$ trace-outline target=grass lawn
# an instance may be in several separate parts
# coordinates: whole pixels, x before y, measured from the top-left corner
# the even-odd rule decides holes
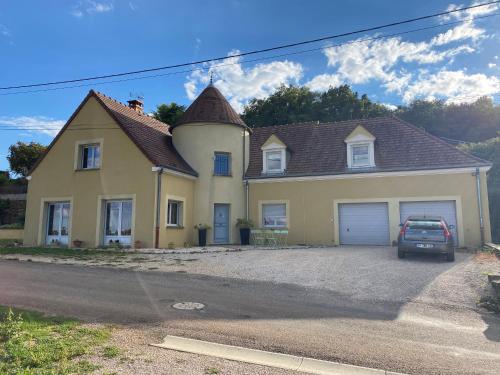
[[[106,328],[88,328],[83,326],[75,320],[57,317],[46,317],[39,313],[20,310],[13,310],[0,306],[0,374],[46,375],[84,374],[93,372],[97,367],[88,361],[77,359],[83,355],[92,352],[106,342],[110,336],[110,331]]]

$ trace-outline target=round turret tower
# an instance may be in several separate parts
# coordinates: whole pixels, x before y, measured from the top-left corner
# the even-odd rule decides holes
[[[207,243],[212,244],[237,243],[239,238],[235,220],[246,217],[246,208],[245,189],[243,180],[249,157],[249,135],[251,131],[217,88],[210,83],[196,99],[172,128],[173,144],[186,161],[197,171],[199,175],[195,183],[193,209],[193,221],[197,224],[208,224],[212,229],[208,231]]]

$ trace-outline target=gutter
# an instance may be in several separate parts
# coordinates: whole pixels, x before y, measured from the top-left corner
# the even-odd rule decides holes
[[[243,148],[242,146],[243,151],[242,160],[243,160],[242,171],[242,178],[244,183],[245,195],[245,219],[249,220],[249,184],[248,180],[245,175],[246,171],[245,169],[246,161],[246,129],[244,129],[243,132]]]
[[[156,204],[155,227],[155,231],[154,248],[159,248],[159,238],[160,220],[161,198],[161,180],[162,174],[164,169],[161,167],[153,167],[152,170],[153,172],[157,172],[156,191]]]
[[[472,175],[476,177],[476,191],[477,201],[479,213],[480,235],[481,239],[481,245],[484,245],[485,241],[484,226],[484,221],[482,203],[481,184],[480,173],[480,169],[476,168]]]

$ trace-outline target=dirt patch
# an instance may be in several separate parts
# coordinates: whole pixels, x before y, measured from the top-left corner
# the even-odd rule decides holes
[[[94,373],[103,375],[112,373],[121,374],[164,374],[168,375],[193,374],[248,375],[252,374],[267,375],[301,375],[296,372],[236,362],[216,358],[185,353],[153,347],[148,344],[161,342],[163,338],[159,331],[150,327],[115,327],[112,331],[112,336],[107,345],[113,348],[118,348],[117,355],[110,358],[100,353],[89,355],[86,359],[101,367]]]

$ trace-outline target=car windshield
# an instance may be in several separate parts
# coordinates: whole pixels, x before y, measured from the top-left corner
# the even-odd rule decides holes
[[[422,230],[438,230],[443,229],[441,221],[433,220],[413,220],[407,222],[407,228],[411,229]]]

